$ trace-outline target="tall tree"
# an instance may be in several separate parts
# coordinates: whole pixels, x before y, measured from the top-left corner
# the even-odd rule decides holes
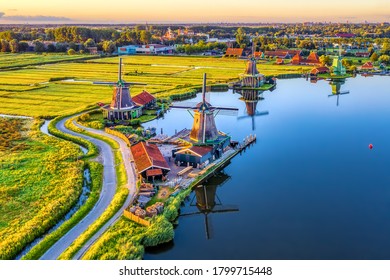
[[[245,47],[249,43],[249,39],[246,34],[243,28],[239,27],[236,32],[236,41],[237,43],[240,47],[243,46]]]
[[[104,51],[111,54],[112,53],[116,50],[116,46],[114,42],[112,41],[104,41],[102,46]]]
[[[45,50],[45,45],[40,41],[36,40],[35,42],[34,40],[34,51],[37,52],[44,52]]]
[[[149,31],[143,30],[141,30],[140,33],[140,41],[145,44],[148,44],[150,41],[152,37],[152,35]]]
[[[8,41],[4,39],[1,39],[1,52],[9,52],[10,50]]]
[[[19,44],[18,40],[14,39],[9,42],[10,51],[13,53],[18,53],[19,51]]]

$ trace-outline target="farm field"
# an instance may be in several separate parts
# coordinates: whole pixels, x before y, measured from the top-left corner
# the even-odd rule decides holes
[[[92,57],[88,55],[74,55],[70,56],[66,54],[39,54],[29,53],[17,54],[8,53],[0,55],[0,69],[12,68],[19,67],[35,65],[45,63],[50,63],[59,62]]]
[[[109,57],[73,62],[65,62],[31,66],[10,71],[5,69],[0,72],[0,101],[2,105],[0,113],[32,116],[52,117],[65,114],[92,103],[103,102],[109,102],[111,98],[112,88],[100,85],[93,85],[92,81],[117,81],[118,57]],[[206,72],[208,76],[208,84],[226,83],[238,79],[238,75],[244,71],[246,60],[202,57],[132,56],[123,56],[124,70],[124,80],[130,82],[138,82],[148,84],[144,86],[134,86],[131,92],[133,96],[144,89],[157,96],[162,98],[191,91],[195,87],[199,87],[202,82],[202,73]],[[258,70],[265,75],[273,75],[309,71],[311,67],[284,65],[280,66],[267,63],[258,63]],[[27,64],[39,58],[42,59],[42,55],[21,55],[17,55],[17,63],[22,64],[25,58]],[[0,63],[6,64],[10,55],[0,55]]]
[[[79,147],[69,142],[46,136],[39,132],[37,122],[30,120],[8,119],[0,118],[0,136],[4,136],[4,140],[0,138],[0,240],[0,259],[12,259],[28,244],[56,223],[72,206],[77,200],[82,188],[82,176],[83,162],[74,160],[80,155]]]

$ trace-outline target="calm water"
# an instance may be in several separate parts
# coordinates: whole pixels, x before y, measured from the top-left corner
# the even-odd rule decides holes
[[[216,206],[226,210],[238,208],[239,212],[224,212],[212,213],[207,216],[211,239],[206,238],[205,214],[199,214],[180,217],[173,242],[147,252],[144,259],[390,259],[390,77],[357,77],[348,80],[341,86],[342,91],[349,90],[350,94],[340,95],[337,107],[337,96],[331,96],[332,89],[328,82],[323,81],[313,84],[303,79],[279,80],[276,91],[263,93],[264,99],[257,104],[257,111],[269,111],[269,115],[254,117],[255,128],[252,132],[252,119],[223,116],[217,116],[216,123],[219,130],[230,133],[233,139],[240,140],[251,133],[257,134],[257,143],[244,153],[234,158],[220,175],[207,183],[217,191],[213,201],[223,204]],[[192,119],[186,111],[172,110],[162,119],[150,123],[168,134],[186,127],[191,129]],[[244,102],[239,100],[240,94],[224,93],[211,93],[211,104],[236,106],[240,109],[239,116],[247,115]],[[182,213],[198,212],[194,192],[182,209]],[[367,147],[371,142],[374,146],[373,151]]]

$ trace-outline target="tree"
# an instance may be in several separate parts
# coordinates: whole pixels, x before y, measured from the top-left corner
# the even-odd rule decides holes
[[[330,65],[332,64],[332,60],[330,56],[323,55],[322,54],[319,58],[320,63],[323,65],[331,66]]]
[[[84,46],[85,48],[96,47],[96,45],[95,41],[91,38],[90,38],[86,40],[84,44]]]
[[[47,49],[48,52],[55,52],[56,50],[56,46],[52,44],[48,44]]]
[[[28,50],[29,46],[29,44],[25,41],[20,41],[19,44],[19,50],[20,52],[24,52]]]
[[[145,44],[148,44],[150,41],[152,37],[152,35],[149,31],[143,30],[141,30],[140,33],[140,41]]]
[[[387,55],[390,55],[390,44],[387,42],[386,42],[382,45],[381,54]]]
[[[77,52],[73,49],[71,48],[67,51],[68,55],[75,55],[76,53]]]
[[[245,46],[249,44],[249,39],[246,34],[244,30],[241,27],[237,29],[236,36],[236,41],[239,46],[241,46],[245,45]]]
[[[9,52],[10,50],[8,41],[4,39],[1,39],[0,43],[1,45],[1,52]]]
[[[375,51],[371,56],[370,59],[372,62],[376,62],[378,59],[378,55]]]
[[[112,41],[104,41],[102,47],[104,52],[112,54],[110,53],[112,53],[116,50],[116,46],[114,42]]]
[[[10,51],[13,53],[18,53],[19,51],[19,45],[18,40],[14,39],[9,42]]]
[[[378,60],[380,63],[384,63],[388,64],[390,61],[390,56],[388,55],[381,55],[378,59]]]
[[[35,42],[34,40],[34,51],[37,52],[44,52],[45,50],[45,45],[40,41],[36,40]]]

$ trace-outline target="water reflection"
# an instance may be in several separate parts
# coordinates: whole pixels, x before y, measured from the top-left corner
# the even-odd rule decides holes
[[[269,111],[258,111],[257,108],[258,102],[264,99],[264,98],[262,93],[264,92],[257,90],[243,90],[239,91],[236,91],[243,96],[239,99],[245,102],[246,115],[238,117],[238,120],[242,120],[247,118],[251,118],[252,120],[252,131],[256,131],[255,121],[255,117],[267,115],[269,114]]]
[[[204,214],[204,223],[205,227],[206,237],[208,239],[212,238],[213,234],[212,221],[212,214],[219,213],[235,212],[239,211],[239,207],[232,205],[223,205],[223,204],[217,194],[217,188],[221,186],[229,180],[230,176],[225,173],[220,171],[206,184],[196,186],[194,189],[194,194],[191,200],[190,209],[197,208],[197,210],[191,212],[183,213],[179,216],[185,217],[186,216],[200,215]]]
[[[339,106],[339,97],[340,95],[349,94],[349,91],[342,91],[341,86],[345,84],[345,79],[334,79],[329,82],[330,86],[331,84],[332,94],[327,96],[330,97],[335,96],[337,97],[336,106]]]

